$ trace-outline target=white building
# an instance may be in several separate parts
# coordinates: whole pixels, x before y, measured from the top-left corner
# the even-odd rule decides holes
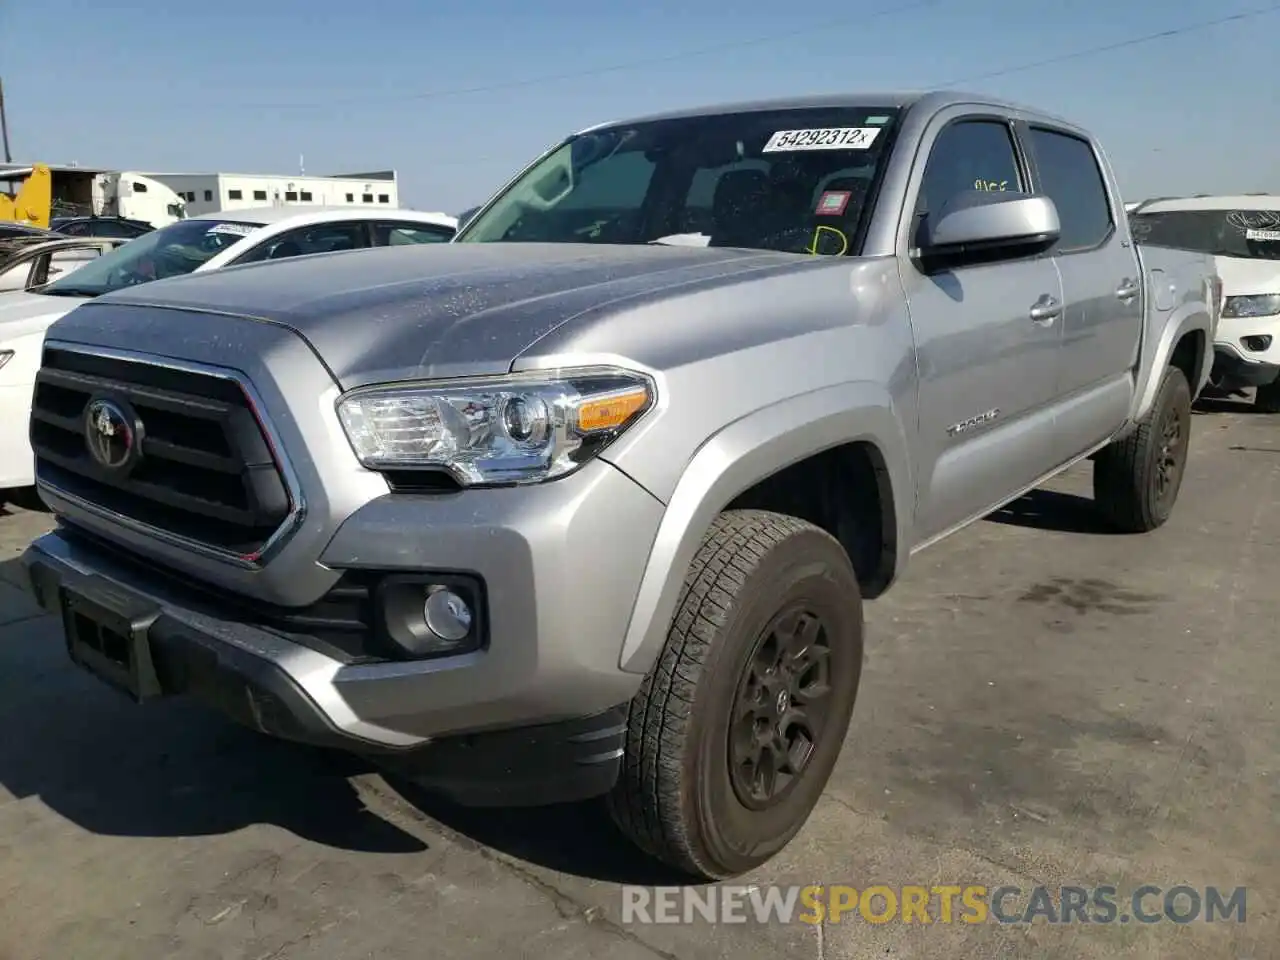
[[[222,210],[276,205],[305,207],[310,206],[374,205],[399,208],[398,189],[395,170],[324,177],[304,175],[263,175],[220,173],[196,174],[172,173],[146,173],[147,177],[166,185],[186,201],[186,211],[189,216]]]

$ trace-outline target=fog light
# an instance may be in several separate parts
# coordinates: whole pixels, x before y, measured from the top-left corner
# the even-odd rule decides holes
[[[449,642],[457,642],[466,638],[470,632],[473,620],[473,614],[467,602],[456,593],[442,586],[437,586],[430,589],[424,604],[424,617],[428,628],[438,637]]]
[[[374,645],[378,656],[394,659],[426,659],[440,657],[453,657],[482,650],[487,646],[488,632],[486,596],[483,581],[471,574],[435,572],[389,574],[380,578],[374,593]]]
[[[1248,350],[1252,352],[1261,352],[1266,351],[1270,347],[1272,340],[1272,335],[1253,335],[1242,338],[1242,345]]]

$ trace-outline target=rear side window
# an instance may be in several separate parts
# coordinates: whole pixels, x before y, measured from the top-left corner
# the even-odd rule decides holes
[[[966,120],[951,124],[942,131],[934,142],[924,173],[916,213],[937,215],[948,202],[967,192],[984,191],[1023,193],[1024,188],[1013,140],[1008,125],[996,120]]]
[[[1057,246],[1060,252],[1093,248],[1103,242],[1112,230],[1113,222],[1104,179],[1092,146],[1081,138],[1061,132],[1032,127],[1030,137],[1042,191],[1056,204],[1061,227],[1061,237]]]
[[[448,227],[407,223],[378,223],[372,225],[375,246],[404,245],[426,243],[440,243],[447,242],[452,238],[454,231]]]
[[[235,265],[320,253],[359,249],[367,246],[363,224],[358,222],[325,224],[298,228],[265,240],[256,247],[235,260]]]

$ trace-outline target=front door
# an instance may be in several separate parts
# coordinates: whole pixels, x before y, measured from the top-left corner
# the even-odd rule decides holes
[[[928,276],[908,260],[903,260],[903,281],[918,351],[919,417],[917,496],[917,543],[921,545],[994,508],[1036,482],[1053,464],[1053,424],[1061,325],[1056,314],[1064,294],[1053,258],[1043,254],[961,265]],[[1027,171],[1009,122],[1000,117],[948,119],[939,120],[914,202],[916,224],[960,192],[971,190],[1028,191]]]

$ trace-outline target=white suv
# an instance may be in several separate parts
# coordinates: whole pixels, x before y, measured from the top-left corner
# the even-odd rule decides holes
[[[142,235],[56,281],[27,291],[0,293],[0,502],[6,491],[34,484],[34,459],[27,437],[35,373],[40,366],[43,341],[46,329],[85,300],[129,286],[229,266],[315,253],[390,245],[449,242],[457,230],[457,219],[447,214],[354,205],[328,208],[267,207],[208,213],[180,221]]]
[[[1215,342],[1215,360],[1211,382],[1217,388],[1233,391],[1256,386],[1256,407],[1265,412],[1280,413],[1280,195],[1248,194],[1148,200],[1129,212],[1133,236],[1142,243],[1213,253],[1225,296]]]

